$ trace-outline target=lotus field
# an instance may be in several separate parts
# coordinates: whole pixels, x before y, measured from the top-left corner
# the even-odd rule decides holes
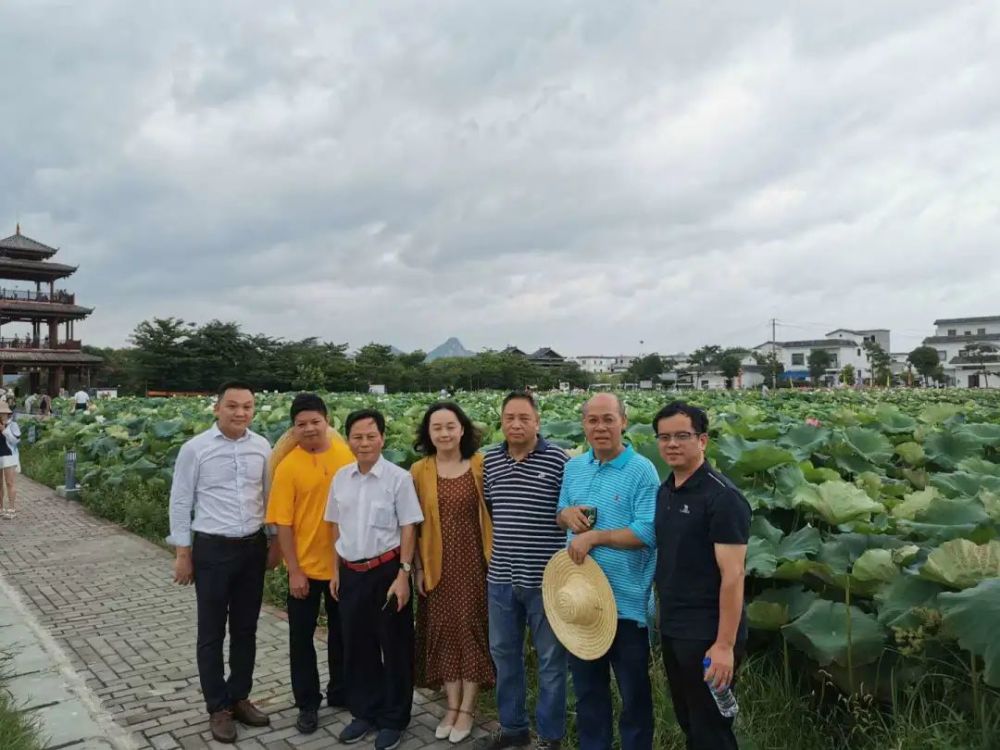
[[[755,511],[747,562],[751,650],[771,649],[780,654],[784,670],[823,676],[846,694],[866,694],[887,703],[945,663],[967,674],[974,714],[981,710],[982,692],[1000,686],[1000,435],[1000,394],[991,391],[859,391],[776,392],[769,397],[723,392],[692,392],[688,400],[708,408],[712,421],[709,459],[743,489]],[[166,533],[166,501],[173,463],[182,442],[212,424],[211,399],[121,399],[97,402],[95,410],[80,416],[67,411],[40,426],[30,455],[50,457],[53,472],[61,471],[61,454],[75,448],[85,502],[152,537]],[[331,422],[339,429],[351,409],[374,404],[388,414],[387,458],[407,467],[416,457],[411,446],[416,426],[432,395],[369,396],[330,394]],[[579,416],[583,395],[542,396],[543,434],[575,454],[585,447]],[[668,394],[625,393],[629,420],[628,439],[665,474],[649,421]],[[499,442],[499,393],[473,392],[456,397],[484,432],[484,445]],[[254,428],[273,442],[286,430],[291,394],[265,394],[259,397]],[[139,485],[156,499],[140,523],[127,505]]]

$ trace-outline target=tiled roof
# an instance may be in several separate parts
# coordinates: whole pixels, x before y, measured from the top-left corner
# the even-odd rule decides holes
[[[51,365],[66,364],[70,365],[91,364],[100,364],[103,360],[99,357],[74,350],[32,350],[0,349],[0,362],[29,365],[36,364]]]
[[[952,343],[968,343],[978,341],[1000,341],[1000,334],[981,334],[977,335],[934,336],[923,338],[923,344]]]
[[[757,349],[774,344],[778,347],[785,348],[837,348],[858,347],[857,343],[850,339],[816,339],[812,340],[786,341],[773,342],[769,341],[763,343],[754,348]]]
[[[19,233],[20,232],[0,240],[0,251],[7,250],[18,252],[31,252],[50,256],[56,253],[57,249],[46,245]]]
[[[0,316],[7,312],[19,312],[44,314],[49,313],[64,316],[86,316],[92,313],[94,309],[72,304],[19,300],[10,300],[0,299]]]
[[[940,319],[934,321],[934,326],[965,324],[988,323],[995,323],[1000,322],[1000,315],[996,316],[987,316],[962,318]]]

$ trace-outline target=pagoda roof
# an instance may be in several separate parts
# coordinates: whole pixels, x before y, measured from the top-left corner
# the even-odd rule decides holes
[[[55,263],[0,256],[0,278],[5,279],[35,281],[48,281],[68,277],[76,271],[78,267]]]
[[[17,257],[30,260],[45,259],[55,254],[58,250],[21,234],[19,224],[15,234],[0,240],[0,253],[9,257]]]
[[[23,316],[31,318],[38,317],[48,317],[68,319],[78,319],[86,317],[92,313],[94,309],[72,304],[48,302],[30,300],[14,300],[0,299],[0,319],[14,319]]]
[[[34,350],[0,349],[0,363],[7,364],[55,366],[60,365],[95,365],[103,362],[102,358],[76,350]]]

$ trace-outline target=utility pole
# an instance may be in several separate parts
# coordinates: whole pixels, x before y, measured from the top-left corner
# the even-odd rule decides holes
[[[772,389],[776,391],[777,390],[776,379],[777,372],[776,361],[777,363],[776,354],[776,319],[772,317],[771,322],[772,330],[771,341],[772,345],[771,349],[772,361],[771,365],[772,367]]]

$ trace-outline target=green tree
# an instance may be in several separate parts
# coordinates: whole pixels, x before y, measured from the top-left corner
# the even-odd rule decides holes
[[[658,353],[652,353],[636,359],[632,363],[624,373],[626,381],[633,382],[644,380],[655,380],[665,369],[663,358]]]
[[[726,381],[726,389],[732,389],[734,380],[740,375],[742,369],[742,357],[740,353],[735,351],[727,351],[718,358],[717,364],[719,369]]]
[[[978,343],[974,343],[965,348],[964,353],[973,364],[977,365],[977,371],[982,377],[982,388],[989,388],[989,370],[988,365],[998,361],[998,355],[996,347],[988,344]]]
[[[784,371],[784,366],[777,352],[772,350],[765,352],[754,352],[753,356],[758,365],[761,367],[766,380],[772,387],[776,387],[780,378]]]
[[[191,335],[191,329],[196,325],[177,318],[169,317],[140,322],[134,330],[130,339],[135,348],[134,360],[136,369],[136,378],[143,390],[158,389],[182,390],[190,388],[192,363],[191,353],[186,345]]]
[[[863,343],[863,347],[866,352],[872,373],[872,384],[875,385],[876,383],[885,384],[889,382],[891,378],[891,358],[877,342],[872,340],[868,340]]]
[[[922,377],[926,383],[934,377],[935,372],[940,365],[939,355],[936,349],[930,346],[923,345],[917,347],[910,352],[907,357],[907,361],[911,364]]]
[[[703,373],[713,370],[717,368],[717,362],[722,350],[719,345],[705,345],[694,351],[688,358],[689,368],[693,375],[693,384],[695,388],[699,387],[700,378]]]
[[[848,362],[841,370],[839,374],[839,381],[848,386],[854,386],[856,381],[856,372],[854,366]]]
[[[829,351],[822,349],[812,349],[808,356],[808,363],[809,373],[814,386],[819,384],[820,379],[824,376],[827,370],[832,366],[833,358]]]

